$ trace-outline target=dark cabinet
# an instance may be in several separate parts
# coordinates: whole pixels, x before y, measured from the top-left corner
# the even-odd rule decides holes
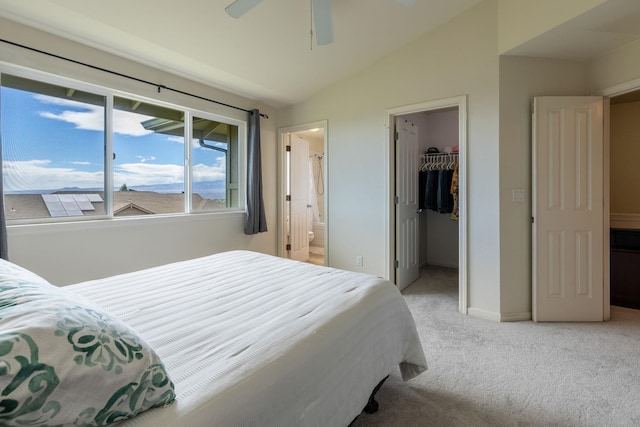
[[[611,229],[610,234],[610,282],[611,304],[617,306],[640,309],[640,230],[633,230]]]

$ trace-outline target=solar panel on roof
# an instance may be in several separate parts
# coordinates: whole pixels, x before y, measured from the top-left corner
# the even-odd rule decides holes
[[[62,211],[64,212],[65,210],[63,206],[59,201],[54,201],[48,202],[44,201],[47,207],[50,212],[58,212]]]
[[[42,194],[43,199],[51,217],[80,216],[84,216],[83,211],[95,211],[95,208],[92,203],[104,202],[98,194],[84,194]]]

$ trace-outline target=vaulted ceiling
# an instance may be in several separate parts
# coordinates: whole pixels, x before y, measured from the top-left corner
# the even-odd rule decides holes
[[[311,0],[264,0],[239,19],[230,18],[223,9],[233,0],[113,0],[100,2],[83,0],[0,0],[0,16],[113,53],[126,57],[277,107],[300,102],[334,82],[356,73],[393,51],[424,34],[433,30],[483,0],[416,0],[414,5],[407,7],[394,0],[332,0],[334,43],[317,47],[311,36]],[[640,38],[640,0],[607,0],[591,10],[526,42],[506,53],[513,55],[550,57],[577,60],[585,60],[607,50]]]
[[[146,63],[277,107],[301,101],[335,81],[355,73],[394,50],[451,19],[481,0],[418,0],[410,8],[391,0],[336,0],[332,2],[334,42],[325,46],[317,46],[310,36],[311,0],[265,0],[239,19],[230,18],[223,9],[233,0],[111,0],[102,2],[82,0],[0,0],[0,16]]]

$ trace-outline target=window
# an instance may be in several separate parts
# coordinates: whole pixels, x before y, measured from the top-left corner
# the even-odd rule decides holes
[[[239,206],[238,167],[238,127],[222,122],[201,118],[194,116],[192,122],[192,146],[193,152],[192,159],[192,204],[193,210],[212,209],[235,207]]]
[[[113,201],[114,216],[123,216],[178,213],[185,212],[184,151],[184,112],[144,102],[114,96],[113,131],[113,182],[114,186]]]
[[[85,90],[84,85],[52,80],[45,82],[10,74],[0,74],[0,119],[2,140],[6,219],[31,221],[76,220],[91,216],[114,217],[241,209],[244,195],[240,181],[240,154],[244,137],[243,122],[214,115],[113,93],[105,89]]]
[[[7,219],[30,219],[48,217],[75,217],[105,214],[104,198],[105,182],[105,96],[4,74],[0,78],[0,118],[2,138],[5,209]]]

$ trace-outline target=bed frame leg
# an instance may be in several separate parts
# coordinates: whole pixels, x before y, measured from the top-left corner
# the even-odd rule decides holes
[[[379,407],[378,403],[375,399],[375,395],[379,390],[388,377],[387,375],[386,377],[382,379],[374,389],[371,394],[368,402],[363,411],[368,414],[372,414],[378,411]]]

